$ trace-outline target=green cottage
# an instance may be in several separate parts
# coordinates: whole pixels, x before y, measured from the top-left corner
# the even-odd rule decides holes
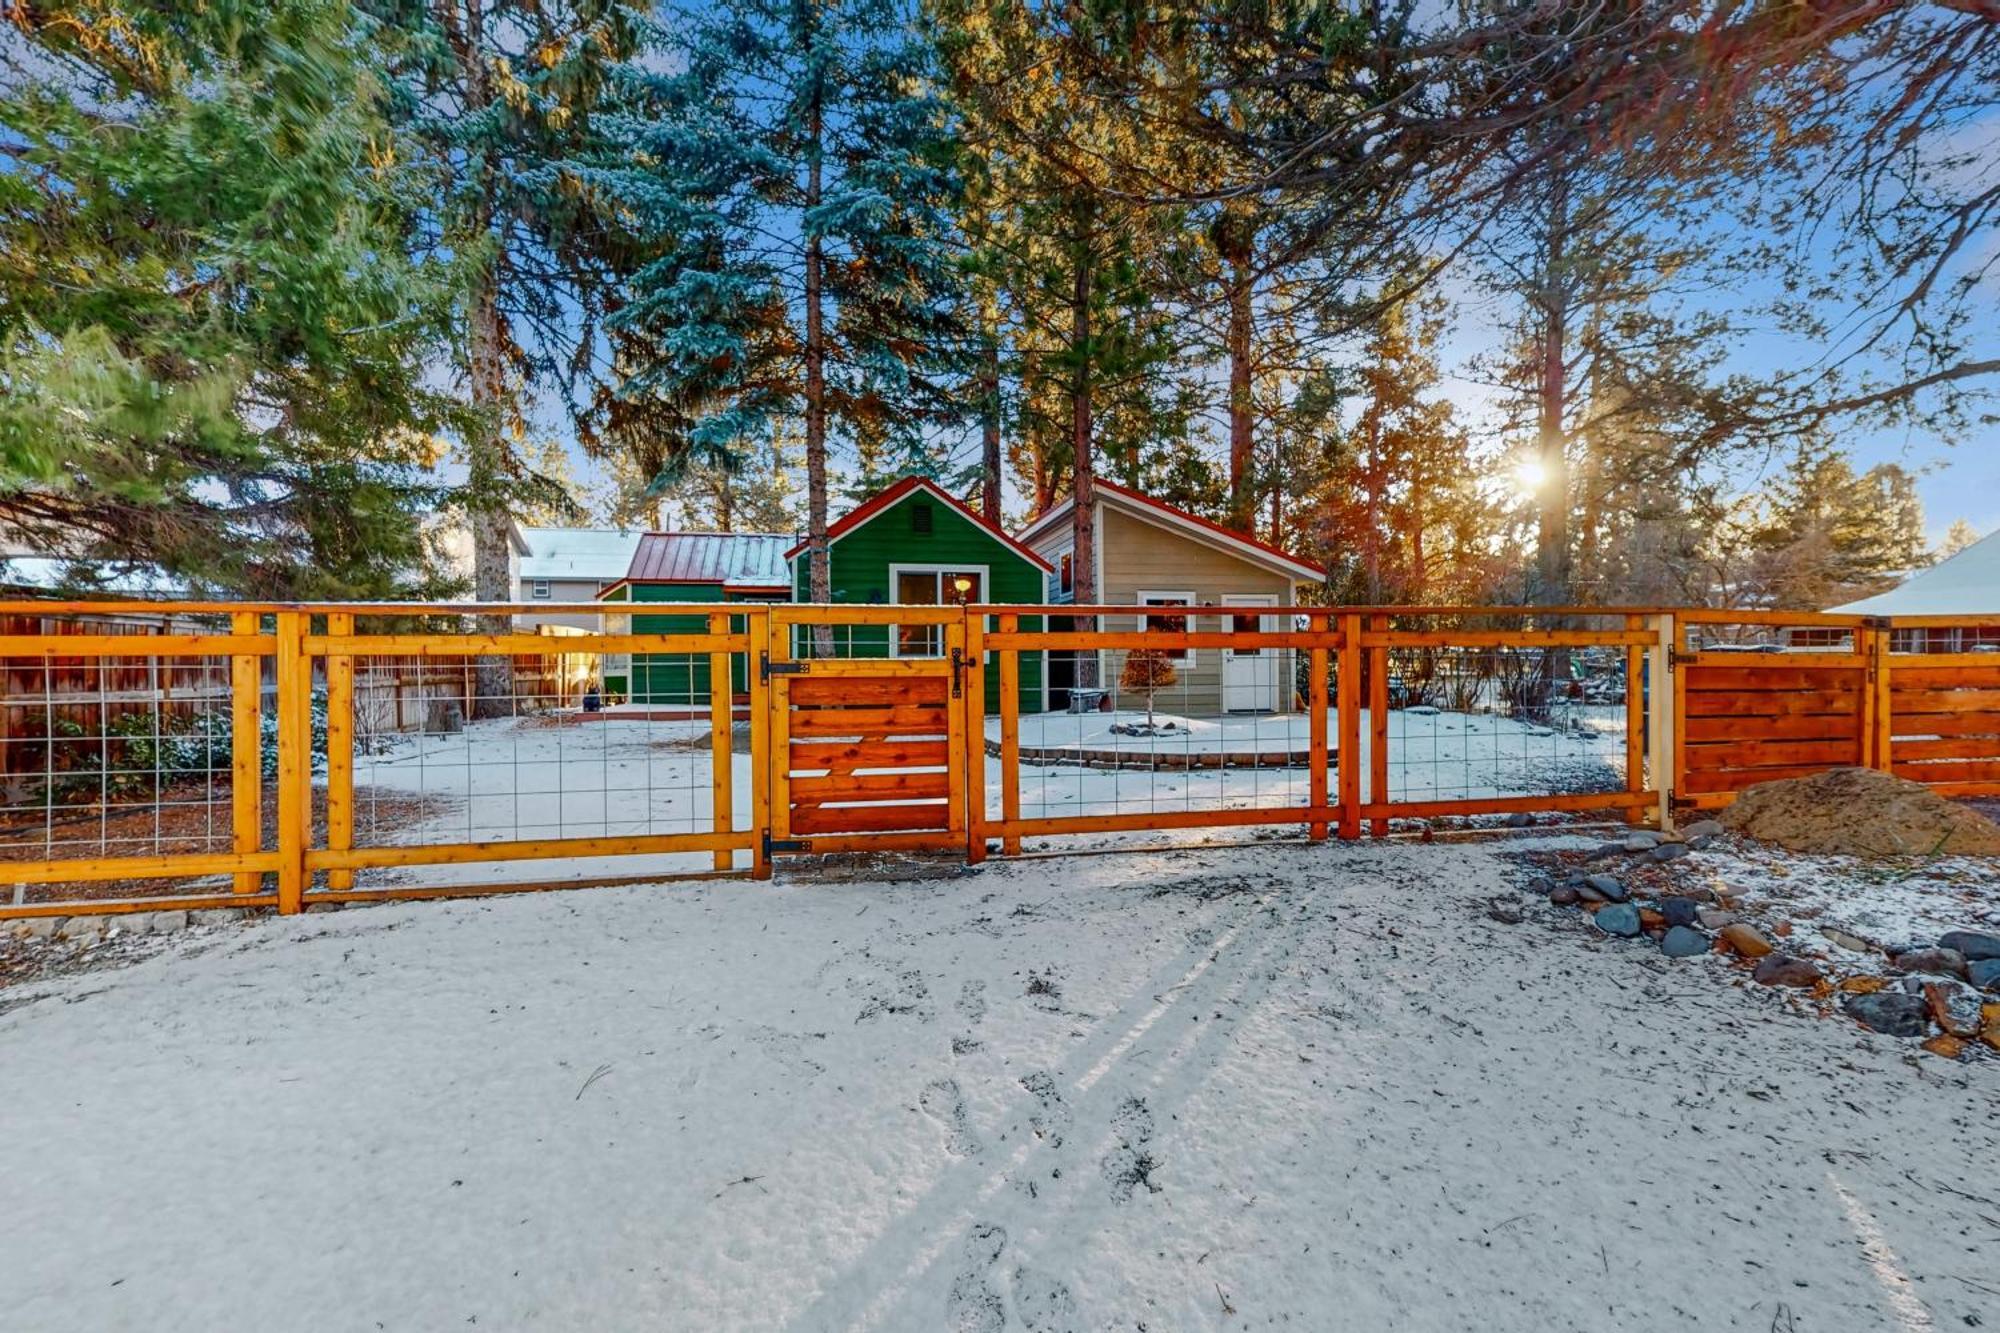
[[[641,537],[625,577],[599,593],[600,602],[633,604],[633,614],[606,624],[607,632],[675,634],[705,632],[707,624],[704,616],[639,611],[639,605],[787,601],[789,589],[785,552],[795,539],[793,534],[741,533],[648,533]],[[704,715],[710,704],[710,667],[706,655],[639,654],[607,656],[602,672],[606,700]],[[747,661],[738,654],[732,658],[732,694],[739,697],[747,695]]]
[[[1039,556],[957,500],[928,478],[908,477],[881,491],[831,525],[828,531],[832,603],[851,605],[1040,604],[1052,567]],[[937,653],[937,643],[924,626],[851,628],[854,656],[928,656]],[[1045,705],[1042,654],[1022,653],[1020,665],[1020,707],[1023,712],[1043,712]],[[809,552],[800,542],[784,553],[791,564],[793,595],[798,602],[810,601]],[[985,707],[989,715],[998,711],[998,664],[990,658],[985,665]],[[1041,629],[1040,617],[1023,617],[1022,630]]]

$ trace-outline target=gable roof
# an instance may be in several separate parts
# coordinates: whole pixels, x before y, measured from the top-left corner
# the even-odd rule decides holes
[[[521,545],[517,577],[528,579],[610,580],[624,576],[643,534],[635,530],[558,527],[520,527],[515,530]]]
[[[1907,615],[2000,615],[2000,530],[1995,531],[1943,561],[1910,577],[1893,590],[1830,609],[1836,613],[1886,616]]]
[[[922,491],[944,504],[1022,558],[1044,572],[1051,572],[1054,566],[999,527],[989,522],[927,477],[907,476],[879,492],[832,524],[828,530],[828,547],[888,510],[915,492]],[[806,551],[808,542],[800,541],[784,553],[788,561]]]
[[[629,583],[718,585],[728,590],[790,591],[790,583],[785,566],[785,547],[794,539],[791,533],[662,533],[641,533],[624,577],[613,587]]]
[[[1219,524],[1119,484],[1100,479],[1093,483],[1101,504],[1107,502],[1128,513],[1302,582],[1322,582],[1327,575],[1324,568],[1271,544],[1227,529]],[[1020,534],[1023,540],[1033,540],[1050,530],[1060,518],[1074,510],[1073,494],[1040,517]]]

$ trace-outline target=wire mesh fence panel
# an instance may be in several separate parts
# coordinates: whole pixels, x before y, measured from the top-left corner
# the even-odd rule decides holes
[[[254,619],[243,627],[243,654],[232,654],[229,619],[59,615],[0,617],[0,762],[0,906],[160,896],[201,897],[258,889],[257,875],[225,863],[259,848],[264,819],[257,792],[275,758],[274,738],[265,724],[263,670],[268,641],[259,646]]]
[[[1386,746],[1382,761],[1371,765],[1384,788],[1377,802],[1415,806],[1615,795],[1630,791],[1631,710],[1644,706],[1632,697],[1625,642],[1554,644],[1489,642],[1457,646],[1446,632],[1425,635],[1421,643],[1400,643],[1387,633],[1364,663],[1364,688],[1371,690],[1363,732],[1364,747]]]
[[[663,632],[632,633],[625,614],[605,613],[619,633],[486,637],[462,627],[359,637],[345,618],[329,618],[328,633],[308,648],[324,665],[325,688],[313,701],[315,785],[326,793],[315,849],[307,854],[316,894],[510,882],[528,860],[539,881],[735,869],[754,840],[749,792],[753,767],[743,683],[749,669],[747,617],[692,607]]]
[[[1325,671],[1324,630],[1315,655],[1310,624],[1289,608],[1261,604],[1181,610],[1163,602],[1161,608],[1098,610],[1087,616],[1051,616],[1047,631],[996,629],[985,639],[991,654],[1040,668],[1048,688],[1008,696],[1016,706],[984,719],[986,814],[1010,843],[1024,834],[1308,821],[1307,810],[1325,806],[1329,759],[1323,680],[1316,694],[1312,667]],[[1311,704],[1322,702],[1317,722]]]

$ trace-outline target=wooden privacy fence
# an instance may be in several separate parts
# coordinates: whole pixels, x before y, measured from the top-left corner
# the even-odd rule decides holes
[[[1038,841],[1162,830],[1294,826],[1311,839],[1387,834],[1396,820],[1559,812],[1668,825],[1676,808],[1717,806],[1753,782],[1857,764],[1887,769],[1953,795],[2000,795],[2000,652],[1933,652],[1938,643],[1981,642],[1963,622],[1651,608],[884,606],[676,605],[694,632],[549,637],[512,630],[509,616],[546,607],[32,603],[1,606],[0,717],[64,710],[65,724],[0,735],[0,917],[246,906],[293,912],[333,903],[735,873],[768,875],[775,857],[835,851],[942,850],[976,861]],[[604,675],[644,667],[707,681],[707,714],[690,720],[608,700]],[[416,692],[392,716],[384,691]]]

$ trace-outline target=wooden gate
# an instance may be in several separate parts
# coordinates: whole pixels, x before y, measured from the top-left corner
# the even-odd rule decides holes
[[[964,850],[967,839],[965,690],[979,686],[965,651],[964,617],[956,608],[889,612],[885,608],[847,609],[790,607],[774,610],[770,646],[760,666],[768,690],[771,800],[768,851],[779,854],[883,850]]]

